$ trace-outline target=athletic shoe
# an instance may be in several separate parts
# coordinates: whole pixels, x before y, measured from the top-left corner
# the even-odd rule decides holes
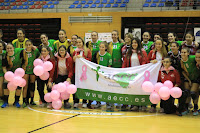
[[[147,108],[146,106],[142,106],[141,109],[141,111],[146,112]]]
[[[121,104],[117,104],[116,107],[118,109],[122,108],[121,107]]]
[[[149,109],[149,113],[156,113],[156,108],[152,107]]]
[[[188,106],[189,109],[192,109],[193,107],[192,103],[190,102]]]
[[[183,116],[181,115],[183,114],[178,111],[176,111],[176,115],[179,116]]]
[[[133,111],[139,111],[139,110],[138,106],[131,105],[131,106],[130,110]]]
[[[181,113],[183,116],[188,114],[188,110],[186,110]]]
[[[162,113],[164,113],[164,109],[162,108],[160,108],[159,112]]]
[[[74,106],[73,106],[75,109],[78,108],[79,103],[78,105],[78,103],[74,103]]]
[[[101,108],[101,103],[97,102],[97,104],[93,107],[96,108]]]
[[[34,102],[30,102],[30,106],[31,105],[33,106],[37,104],[33,101]]]
[[[20,102],[14,102],[16,103],[12,104],[18,108],[20,108],[21,107],[19,103]]]
[[[7,102],[3,102],[5,103],[1,106],[1,108],[5,108],[9,106]]]
[[[45,107],[46,105],[46,103],[43,103],[37,106],[41,107]]]
[[[82,108],[87,108],[87,104],[85,103],[83,103],[82,106]]]
[[[22,105],[23,108],[27,107],[27,104],[24,102]]]
[[[52,107],[52,103],[47,103],[47,109],[51,109]]]
[[[121,110],[122,111],[127,111],[127,105],[122,105]]]
[[[64,102],[64,109],[70,109],[71,107],[70,103],[66,102],[65,104]]]
[[[193,116],[197,116],[198,114],[198,110],[194,110],[193,115]]]

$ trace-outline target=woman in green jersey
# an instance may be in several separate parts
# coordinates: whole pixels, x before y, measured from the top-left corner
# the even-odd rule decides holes
[[[2,66],[2,61],[5,57],[6,52],[5,49],[5,43],[2,41],[0,41],[0,100],[3,100],[3,86],[4,78],[4,74]]]
[[[18,68],[23,68],[26,72],[26,67],[28,63],[28,60],[25,50],[20,48],[14,48],[14,46],[10,43],[8,43],[6,47],[6,53],[7,51],[6,56],[4,61],[3,59],[3,66],[4,74],[7,70],[9,71],[16,72],[14,71]],[[12,104],[18,108],[20,108],[19,100],[21,92],[21,87],[19,87],[16,89],[15,96],[15,102]],[[4,104],[0,107],[4,108],[8,106],[8,104],[9,90],[6,88],[4,88]],[[5,86],[7,86],[6,84]]]

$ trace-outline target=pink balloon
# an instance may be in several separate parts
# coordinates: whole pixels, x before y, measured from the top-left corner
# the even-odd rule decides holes
[[[44,71],[48,71],[52,70],[53,66],[53,65],[50,61],[46,61],[46,63],[45,61],[43,65]]]
[[[14,73],[16,77],[17,76],[23,77],[25,74],[25,73],[24,69],[21,68],[17,68]]]
[[[54,100],[56,101],[52,101],[52,107],[57,110],[61,108],[62,106],[62,101],[60,100]]]
[[[167,100],[170,98],[170,94],[168,97],[161,97],[161,99],[166,101]]]
[[[41,80],[47,80],[49,77],[49,72],[46,72],[46,71],[40,76],[39,76]]]
[[[155,90],[158,94],[160,88],[164,86],[161,82],[159,82],[155,84]]]
[[[53,84],[52,90],[57,90],[57,84],[55,84],[54,86]]]
[[[38,65],[34,67],[33,71],[36,76],[40,76],[43,75],[44,71],[43,66]]]
[[[57,90],[53,90],[52,92],[51,90],[51,97],[54,101],[55,100],[59,99],[60,95],[60,94]]]
[[[64,83],[66,86],[66,87],[70,85],[69,82],[65,81]]]
[[[71,94],[67,93],[67,91],[65,91],[61,93],[61,97],[64,101],[65,100],[69,99],[70,95]]]
[[[43,61],[40,59],[35,59],[33,63],[35,67],[36,66],[38,65],[43,66]]]
[[[182,90],[178,87],[173,87],[170,91],[172,97],[175,98],[180,98],[182,94]]]
[[[170,89],[168,87],[164,86],[165,87],[161,87],[159,91],[160,98],[161,97],[168,97],[170,94]]]
[[[153,92],[154,90],[154,85],[149,81],[145,81],[142,85],[142,89],[146,92]]]
[[[149,98],[152,104],[158,104],[160,101],[160,97],[158,93],[157,92],[153,92],[151,93]]]
[[[46,93],[44,97],[44,100],[47,102],[52,102],[51,93]]]
[[[168,87],[170,90],[173,86],[173,83],[169,80],[167,80],[164,82],[164,86]]]
[[[57,89],[60,93],[66,91],[67,89],[66,85],[64,83],[60,83],[57,85]]]
[[[23,77],[22,80],[22,84],[18,86],[20,87],[24,87],[26,85],[26,81]]]
[[[14,74],[12,71],[7,71],[4,76],[7,81],[12,81],[15,75]]]
[[[23,82],[23,81],[22,77],[18,76],[16,76],[12,79],[14,80],[12,81],[15,86],[20,86]]]
[[[71,84],[67,87],[67,91],[69,94],[73,94],[76,93],[77,89],[77,87],[75,85]]]
[[[13,82],[9,82],[7,85],[7,88],[11,91],[13,91],[17,89],[17,88],[16,84],[15,86]]]

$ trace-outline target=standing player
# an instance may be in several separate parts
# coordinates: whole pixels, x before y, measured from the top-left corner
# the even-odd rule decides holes
[[[21,28],[17,29],[17,39],[13,40],[12,43],[15,49],[16,48],[25,48],[25,43],[28,39],[29,38],[25,38],[25,30]]]

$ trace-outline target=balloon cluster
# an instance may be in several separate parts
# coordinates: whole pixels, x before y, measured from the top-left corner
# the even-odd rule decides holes
[[[33,63],[34,64],[34,68],[33,71],[36,76],[39,76],[41,80],[47,80],[49,77],[49,72],[48,71],[52,70],[53,66],[53,64],[49,61],[47,61],[43,63],[44,62],[40,59],[35,59]]]
[[[13,91],[17,89],[17,86],[22,87],[24,87],[26,84],[26,80],[23,78],[22,78],[25,74],[25,73],[24,69],[20,68],[17,68],[14,73],[11,71],[7,71],[4,76],[7,81],[9,81],[7,85],[7,88],[11,91]]]
[[[142,89],[146,92],[151,92],[149,99],[150,99],[151,103],[156,104],[158,104],[162,98],[162,100],[168,100],[170,98],[170,94],[173,98],[177,98],[181,97],[182,93],[182,90],[178,87],[173,87],[173,83],[170,81],[168,80],[164,82],[164,84],[160,82],[159,82],[154,85],[149,81],[145,81],[142,85]]]
[[[58,110],[59,109],[62,107],[62,100],[67,100],[70,96],[70,94],[72,94],[76,93],[77,89],[77,87],[75,85],[71,84],[69,84],[66,80],[65,82],[56,84],[52,87],[52,91],[50,93],[46,93],[44,97],[45,101],[48,102],[52,102],[52,106],[53,108]]]

